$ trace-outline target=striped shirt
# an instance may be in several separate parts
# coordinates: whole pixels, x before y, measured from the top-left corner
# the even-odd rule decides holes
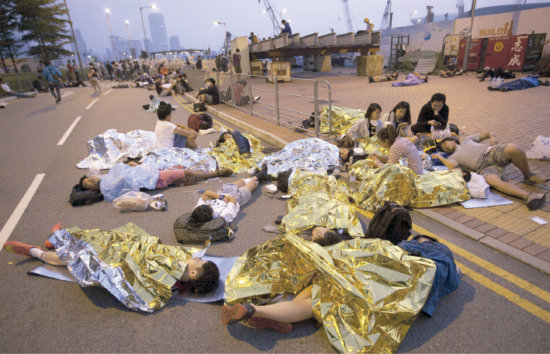
[[[406,158],[408,162],[408,167],[412,170],[418,175],[423,174],[423,169],[422,160],[420,155],[414,144],[407,139],[399,136],[391,147],[389,151],[388,163],[398,164],[401,158]]]

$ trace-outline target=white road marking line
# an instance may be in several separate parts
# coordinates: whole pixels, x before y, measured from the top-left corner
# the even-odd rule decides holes
[[[46,174],[42,173],[36,175],[33,181],[18,204],[9,218],[0,232],[0,244],[4,244],[10,236],[13,231],[17,225],[21,217],[25,211]]]
[[[105,96],[109,94],[109,93],[113,91],[113,89],[111,89],[109,90],[102,95]]]
[[[80,116],[78,116],[69,127],[65,133],[62,137],[57,144],[57,146],[59,146],[63,145],[65,141],[68,137],[76,125],[82,117]]]
[[[87,110],[91,108],[99,99],[100,98],[97,98],[89,104],[85,109]]]
[[[63,98],[73,94],[75,93],[71,91],[69,91],[65,93],[61,96]]]

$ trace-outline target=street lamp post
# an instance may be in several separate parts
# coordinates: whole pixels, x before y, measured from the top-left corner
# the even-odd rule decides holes
[[[147,39],[146,33],[143,16],[143,9],[151,9],[156,10],[156,6],[153,4],[150,6],[144,7],[140,7],[140,11],[142,24],[143,32],[144,32],[145,44],[147,54],[149,54],[148,40]]]
[[[111,44],[113,51],[113,53],[116,61],[117,60],[118,62],[118,58],[116,52],[116,51],[112,29],[110,19],[110,11],[107,7],[105,10],[107,18],[108,25],[110,33],[111,40]]]
[[[476,0],[473,0],[472,3],[471,16],[471,20],[468,38],[467,39],[465,50],[463,62],[463,71],[467,70],[469,55],[471,44],[473,26],[476,4]]]
[[[227,30],[226,23],[218,21],[216,21],[215,20],[214,25],[217,25],[215,26],[222,24],[224,25],[225,34],[224,49],[226,56],[228,53],[228,44],[227,37],[228,33]]]
[[[128,27],[130,22],[128,21],[130,20],[125,20],[125,25],[127,37],[127,54],[131,59],[131,55],[128,53],[132,53],[130,51],[130,44],[129,29]]]

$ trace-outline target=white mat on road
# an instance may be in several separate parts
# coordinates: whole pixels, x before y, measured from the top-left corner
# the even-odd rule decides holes
[[[487,199],[473,198],[464,202],[460,202],[463,207],[468,209],[473,208],[478,208],[505,205],[513,204],[513,202],[502,196],[489,190]]]

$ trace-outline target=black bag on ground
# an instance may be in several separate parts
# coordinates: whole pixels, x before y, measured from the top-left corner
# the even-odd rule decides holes
[[[103,200],[103,195],[99,191],[87,190],[81,188],[80,184],[76,184],[72,189],[70,196],[69,202],[73,206],[87,205],[98,202]]]
[[[193,111],[196,112],[202,112],[207,111],[207,109],[204,103],[200,102],[198,103],[194,103],[193,107]]]
[[[183,244],[192,243],[201,243],[209,239],[213,242],[229,241],[234,239],[234,233],[235,227],[234,223],[227,224],[222,217],[215,218],[197,227],[190,224],[191,212],[179,216],[174,223],[174,230],[176,241]]]
[[[378,238],[390,241],[395,245],[409,237],[411,233],[412,221],[409,211],[404,207],[397,203],[393,202],[386,202],[382,207],[378,209],[374,216],[369,223],[367,231],[365,235],[366,238]]]

